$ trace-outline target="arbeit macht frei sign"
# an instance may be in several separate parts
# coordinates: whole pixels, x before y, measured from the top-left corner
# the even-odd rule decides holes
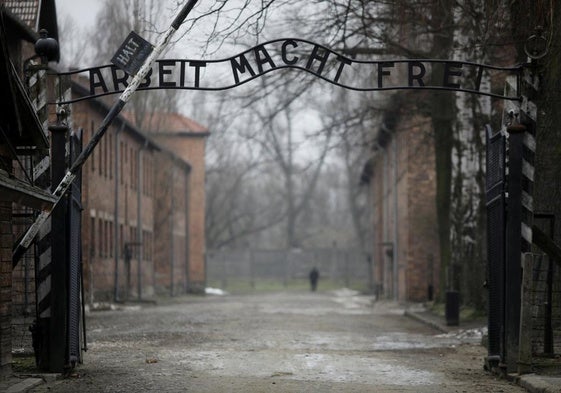
[[[177,89],[214,91],[234,88],[275,70],[290,68],[306,71],[332,84],[358,91],[369,91],[409,89],[451,90],[491,96],[509,100],[519,100],[519,96],[511,96],[493,93],[482,89],[482,82],[497,74],[520,74],[521,67],[498,67],[462,61],[443,60],[409,59],[367,61],[352,59],[318,44],[306,40],[289,38],[273,40],[256,46],[231,57],[215,60],[163,59],[156,61],[140,85],[138,90],[163,89]],[[128,73],[113,64],[62,73],[57,75],[84,76],[89,80],[89,95],[74,100],[57,102],[63,104],[98,96],[124,92],[132,77]],[[441,75],[436,80],[432,75]]]

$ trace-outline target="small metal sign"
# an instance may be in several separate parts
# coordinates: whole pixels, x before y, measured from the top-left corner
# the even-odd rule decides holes
[[[133,31],[131,31],[123,43],[119,48],[111,60],[114,65],[123,70],[130,75],[135,75],[152,51],[153,47],[150,43]]]

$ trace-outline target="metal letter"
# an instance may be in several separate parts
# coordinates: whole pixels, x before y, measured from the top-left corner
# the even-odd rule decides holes
[[[320,65],[316,73],[317,75],[321,75],[321,74],[326,63],[330,52],[326,50],[323,54],[324,55],[319,55],[318,52],[319,46],[315,45],[310,56],[306,65],[306,69],[311,70],[311,67],[314,60],[318,60],[320,61]]]
[[[176,83],[174,80],[173,82],[165,81],[164,78],[165,75],[172,75],[173,73],[172,69],[167,69],[163,67],[171,66],[175,66],[175,61],[173,60],[161,60],[159,63],[159,69],[158,73],[159,79],[159,86],[164,88],[169,87],[176,87]]]
[[[384,71],[384,68],[389,68],[394,67],[394,62],[382,62],[378,64],[378,88],[382,88],[383,86],[383,76],[388,76],[390,75],[390,71]]]
[[[235,58],[231,58],[230,60],[233,73],[236,85],[240,83],[238,72],[242,73],[246,73],[246,68],[252,76],[256,75],[249,63],[244,54],[239,54],[240,62],[238,63]]]
[[[344,66],[352,64],[352,62],[351,60],[341,56],[337,56],[337,60],[341,61],[335,77],[334,80],[334,82],[338,82],[339,80]]]
[[[478,91],[480,90],[481,80],[482,82],[483,67],[479,66],[476,80],[474,88],[474,90]]]
[[[127,80],[129,76],[127,73],[120,69],[115,66],[111,66],[111,70],[113,82],[113,86],[115,91],[119,91],[120,90],[120,86],[118,85],[123,84],[124,88],[128,87],[128,83]],[[121,77],[120,78],[117,74],[119,72],[123,73]]]
[[[458,77],[462,76],[462,71],[461,69],[463,65],[462,63],[454,63],[446,62],[445,64],[443,80],[443,86],[456,89],[460,88],[460,83],[453,83],[449,78],[453,76],[458,76]]]
[[[260,74],[263,73],[263,64],[268,63],[272,69],[276,69],[276,66],[272,59],[263,45],[259,45],[254,48],[254,52],[255,58],[259,71]],[[261,57],[260,52],[262,53],[263,57]]]
[[[408,86],[413,87],[413,81],[417,79],[418,85],[418,86],[422,87],[425,86],[424,81],[421,79],[425,76],[426,72],[426,69],[424,65],[420,62],[409,62],[408,65]],[[419,68],[419,73],[415,74],[413,70],[414,67]]]
[[[146,88],[150,86],[151,84],[151,77],[153,73],[153,71],[151,68],[146,75],[143,81],[139,86],[139,88]]]
[[[190,63],[189,61],[189,66],[195,68],[195,79],[194,84],[195,88],[199,88],[200,76],[200,68],[205,67],[206,67],[206,62],[202,61],[191,61]]]
[[[291,59],[288,59],[287,54],[287,46],[290,45],[294,48],[298,47],[298,45],[296,41],[290,39],[288,40],[287,40],[282,44],[282,48],[281,55],[283,62],[287,65],[293,65],[297,63],[299,59],[299,57],[295,56]]]
[[[101,87],[104,93],[108,92],[107,86],[105,82],[102,74],[99,68],[93,68],[89,70],[90,92],[91,95],[95,95],[95,91],[96,87]],[[94,81],[97,75],[98,82]]]

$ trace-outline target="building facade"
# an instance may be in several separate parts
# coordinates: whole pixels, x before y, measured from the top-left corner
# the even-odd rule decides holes
[[[142,130],[134,125],[131,114],[119,116],[112,124],[83,168],[83,251],[86,298],[91,303],[110,300],[118,301],[147,299],[157,295],[173,295],[189,292],[203,292],[205,287],[204,260],[204,215],[197,214],[204,211],[204,162],[206,129],[197,123],[178,114],[157,114],[165,121],[182,129],[174,128],[163,135],[168,145],[159,141],[157,132],[152,132],[148,123]],[[83,129],[84,144],[92,137],[110,107],[103,99],[89,99],[72,104],[73,129]],[[79,83],[73,82],[73,93],[76,98],[88,94]],[[190,130],[189,125],[194,126],[196,131]]]
[[[54,0],[24,2],[1,0],[0,5],[0,241],[0,379],[11,373],[12,353],[20,348],[22,342],[31,342],[28,326],[35,317],[35,275],[33,249],[19,258],[13,258],[13,248],[17,240],[31,223],[32,211],[52,206],[54,199],[37,180],[42,174],[35,164],[39,162],[48,162],[50,143],[46,126],[49,116],[55,113],[46,106],[46,78],[43,71],[48,67],[48,61],[59,57],[56,50],[52,59],[42,59],[35,55],[34,44],[40,37],[38,33],[39,29],[47,29],[51,37],[57,37],[56,13]]]
[[[51,103],[84,94],[76,82],[70,92],[70,82],[50,76],[47,70],[59,57],[57,39],[58,31],[54,0],[32,1],[0,0],[0,255],[0,378],[11,375],[12,353],[35,353],[40,369],[56,372],[76,362],[73,345],[67,339],[78,327],[68,321],[78,315],[69,310],[79,307],[79,272],[76,280],[69,279],[66,256],[54,252],[71,253],[67,243],[70,231],[64,215],[71,202],[65,196],[55,210],[63,206],[62,214],[63,222],[48,220],[28,250],[20,256],[13,252],[21,237],[34,221],[37,211],[54,206],[56,198],[50,192],[55,163],[68,165],[69,141],[81,137],[83,145],[88,142],[109,109],[108,104],[101,100],[87,100],[71,106],[72,115]],[[203,291],[205,286],[204,251],[204,205],[204,148],[207,129],[179,115],[174,115],[180,128],[169,129],[183,134],[177,141],[185,148],[177,152],[162,145],[144,132],[120,116],[82,168],[82,227],[81,231],[84,287],[87,301],[144,299],[160,293],[173,295],[190,291]],[[36,54],[35,45],[40,38],[39,29],[47,29],[50,44],[55,44],[55,52]],[[59,135],[56,152],[49,129],[55,124],[62,130],[67,122],[71,134]]]
[[[434,297],[439,287],[439,243],[438,238],[435,197],[436,191],[436,177],[434,155],[434,147],[430,130],[430,121],[420,115],[415,116],[405,115],[412,112],[406,108],[413,104],[405,100],[404,96],[397,95],[388,101],[388,107],[377,134],[374,153],[366,165],[362,178],[368,188],[372,230],[371,247],[373,266],[373,280],[378,296],[403,301],[425,301]]]
[[[206,138],[210,135],[208,130],[194,121],[178,114],[162,114],[158,116],[152,116],[152,126],[148,122],[151,131],[148,135],[161,147],[173,153],[174,157],[189,163],[191,168],[188,177],[184,177],[181,172],[173,169],[168,180],[163,177],[159,176],[159,181],[165,183],[156,188],[161,192],[166,189],[165,184],[167,180],[172,191],[173,198],[158,198],[159,201],[168,200],[171,205],[169,209],[174,213],[169,226],[169,231],[175,235],[171,238],[173,243],[173,247],[160,247],[157,254],[157,259],[163,261],[167,259],[173,262],[183,257],[189,261],[189,268],[185,275],[185,282],[186,290],[190,292],[203,292],[206,279],[205,262],[206,247],[205,236],[205,155]],[[186,241],[181,239],[181,233],[185,233],[189,236]],[[156,213],[161,214],[167,209],[158,209]],[[164,221],[164,216],[158,222]],[[163,240],[160,244],[166,244]]]

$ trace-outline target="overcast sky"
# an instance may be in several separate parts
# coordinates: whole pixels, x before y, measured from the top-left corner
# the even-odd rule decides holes
[[[94,25],[97,14],[101,7],[101,0],[56,0],[57,13],[60,19],[70,17],[74,18],[77,24],[88,28]]]

